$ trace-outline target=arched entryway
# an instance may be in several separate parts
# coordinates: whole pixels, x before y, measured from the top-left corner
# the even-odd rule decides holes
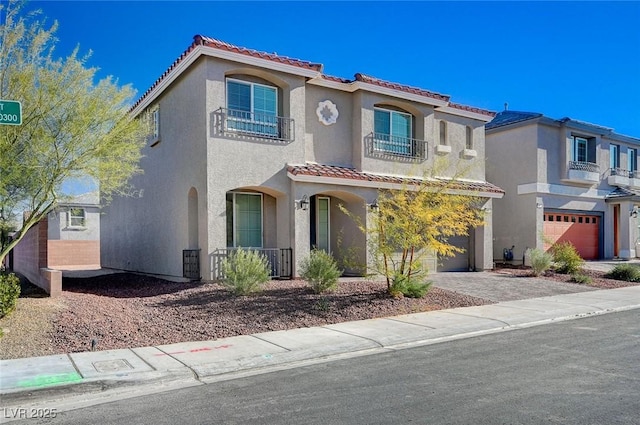
[[[358,227],[356,220],[364,223],[366,219],[366,213],[365,200],[359,196],[352,193],[340,191],[322,191],[310,197],[309,215],[310,213],[309,228],[310,232],[309,237],[311,249],[321,249],[329,253],[335,258],[345,275],[356,275],[360,276],[366,274],[366,236]],[[350,213],[345,213],[342,209],[346,209]]]

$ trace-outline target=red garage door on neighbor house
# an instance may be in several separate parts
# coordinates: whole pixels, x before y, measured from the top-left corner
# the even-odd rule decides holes
[[[543,229],[545,242],[545,251],[550,248],[553,243],[569,241],[573,244],[583,259],[589,260],[598,259],[599,255],[598,249],[599,245],[599,229],[601,217],[597,216],[582,214],[577,214],[555,213],[545,212]]]

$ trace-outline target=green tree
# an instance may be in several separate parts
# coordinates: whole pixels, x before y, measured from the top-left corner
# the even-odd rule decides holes
[[[484,224],[484,213],[481,208],[482,199],[461,190],[463,186],[458,178],[448,179],[439,179],[427,176],[421,179],[412,179],[396,190],[379,190],[377,202],[377,212],[370,214],[367,226],[343,208],[345,212],[354,218],[361,230],[367,234],[374,272],[385,276],[389,291],[393,294],[398,287],[425,286],[420,280],[428,272],[421,268],[426,255],[453,256],[465,250],[450,243],[450,238],[468,234],[469,229]]]
[[[22,105],[22,126],[0,125],[0,212],[0,225],[6,227],[12,218],[17,225],[16,237],[10,242],[3,241],[0,251],[0,262],[34,224],[41,220],[65,196],[61,192],[61,184],[68,179],[89,177],[98,182],[103,202],[108,202],[113,195],[132,194],[132,189],[128,182],[131,176],[141,172],[139,162],[149,122],[131,117],[128,112],[135,93],[130,86],[119,87],[117,80],[108,77],[95,82],[97,69],[85,66],[90,55],[78,57],[78,47],[66,58],[54,57],[56,23],[46,27],[46,19],[39,20],[40,12],[23,13],[22,2],[10,0],[8,4],[0,5],[4,21],[0,26],[0,99],[21,101]],[[15,215],[23,210],[29,212],[21,223],[16,223]]]

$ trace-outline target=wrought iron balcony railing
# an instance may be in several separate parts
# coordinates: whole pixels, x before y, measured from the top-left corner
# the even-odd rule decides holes
[[[590,172],[599,173],[599,168],[598,164],[590,162],[580,161],[570,161],[569,164],[569,168],[570,170],[574,170]]]
[[[611,168],[610,171],[610,175],[613,176],[618,176],[625,177],[630,178],[628,177],[633,177],[633,172],[631,172],[625,169],[619,168]]]
[[[274,279],[291,279],[293,273],[292,252],[292,248],[243,248],[243,249],[257,252],[263,256],[266,260],[270,271],[270,277]],[[212,270],[214,279],[223,279],[224,275],[222,271],[222,262],[231,254],[240,248],[227,248],[225,249],[216,249],[212,256]]]
[[[233,133],[275,140],[290,142],[295,139],[294,130],[294,120],[291,118],[275,116],[268,114],[237,110],[225,108],[220,108],[217,112],[221,115],[224,133]]]
[[[423,160],[427,159],[427,142],[423,140],[390,135],[382,133],[372,133],[364,140],[368,145],[369,154],[375,155],[403,157],[405,158]]]

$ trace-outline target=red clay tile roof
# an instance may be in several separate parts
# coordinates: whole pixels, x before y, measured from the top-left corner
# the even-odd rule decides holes
[[[497,114],[493,111],[487,110],[481,108],[473,107],[456,103],[450,102],[448,106],[457,109],[463,110],[480,114],[489,116],[493,117]]]
[[[194,38],[194,44],[202,45],[245,55],[258,58],[269,60],[316,71],[321,72],[324,65],[278,55],[275,53],[268,53],[233,45],[223,41],[200,35],[196,35]]]
[[[416,94],[440,100],[448,102],[450,98],[450,96],[443,95],[433,92],[418,88],[391,82],[386,81],[360,73],[356,73],[355,76],[355,80],[364,82],[382,87],[399,90],[404,92]]]
[[[320,72],[322,71],[322,65],[278,55],[240,47],[212,38],[200,35],[195,35],[192,43],[169,67],[153,84],[134,104],[130,110],[134,110],[166,76],[190,53],[197,47],[201,45],[231,52],[243,54],[249,56],[268,60]]]
[[[401,184],[414,183],[418,184],[422,182],[422,179],[381,175],[379,174],[360,172],[355,169],[346,167],[316,164],[308,164],[304,165],[292,165],[288,166],[288,172],[295,176],[301,175],[312,176],[336,178],[384,183]],[[499,187],[487,182],[459,181],[451,182],[451,189],[477,191],[482,191],[494,193],[504,193],[504,190]],[[448,181],[443,179],[443,183]]]
[[[328,80],[347,84],[359,81],[385,88],[393,89],[408,93],[415,94],[447,102],[449,102],[450,96],[444,95],[419,88],[401,84],[386,81],[360,73],[355,74],[355,80],[350,80],[338,77],[321,74],[324,65],[278,55],[274,53],[268,53],[236,46],[226,42],[212,38],[200,35],[195,35],[192,43],[133,105],[130,109],[130,111],[134,110],[182,61],[198,46],[205,46],[252,57],[264,59],[309,70],[317,71],[322,78]],[[449,103],[449,106],[458,109],[477,113],[490,116],[494,116],[495,112],[453,103]]]

